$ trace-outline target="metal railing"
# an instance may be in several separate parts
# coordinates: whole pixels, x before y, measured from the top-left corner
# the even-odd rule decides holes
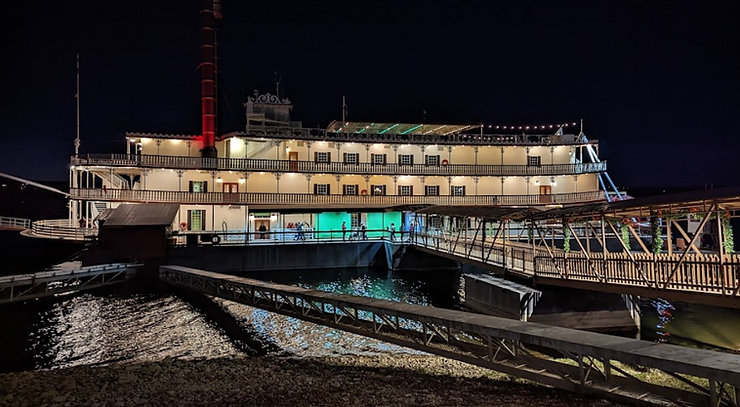
[[[83,226],[77,221],[66,219],[59,219],[57,220],[41,220],[32,222],[30,236],[34,237],[55,239],[76,240],[82,241],[98,235],[98,229],[92,225],[87,225]]]
[[[469,195],[463,196],[441,195],[437,196],[413,195],[321,195],[302,193],[276,193],[246,192],[234,193],[208,192],[198,193],[183,191],[110,189],[71,188],[70,194],[73,199],[108,201],[208,204],[237,205],[263,204],[284,205],[324,205],[329,204],[361,207],[407,205],[529,205],[568,204],[585,202],[604,201],[605,197],[603,191],[596,191],[543,195]]]
[[[102,286],[125,281],[128,271],[135,269],[138,265],[122,263],[108,264],[84,267],[74,270],[58,270],[48,271],[32,274],[5,276],[0,277],[0,304],[20,301],[56,295],[60,293],[90,289]]]
[[[387,164],[331,162],[299,161],[262,159],[214,158],[156,155],[94,154],[70,158],[72,165],[88,166],[92,165],[176,169],[204,169],[229,171],[260,172],[287,172],[310,173],[354,174],[437,176],[540,176],[573,175],[604,172],[608,169],[606,161],[596,163],[550,164],[537,166],[521,165],[456,164],[440,165],[410,164],[387,163]]]
[[[0,228],[12,229],[16,229],[21,230],[29,229],[31,225],[31,220],[27,219],[12,217],[8,217],[0,216]]]
[[[444,135],[434,134],[397,134],[389,132],[383,133],[335,133],[319,128],[307,128],[295,126],[259,126],[251,125],[247,132],[238,132],[230,133],[225,137],[219,138],[223,140],[229,137],[243,137],[261,139],[274,139],[291,140],[296,139],[310,141],[376,143],[434,145],[450,145],[507,146],[524,145],[531,146],[570,145],[584,145],[579,136],[572,134],[557,135],[553,134],[510,134],[462,133]],[[199,136],[189,135],[161,134],[129,132],[125,135],[130,138],[143,138],[194,140]],[[598,140],[589,140],[587,144],[597,144]]]
[[[725,406],[737,405],[735,390],[740,384],[740,356],[736,355],[649,342],[453,310],[340,294],[278,284],[178,266],[160,266],[160,278],[167,283],[307,321],[461,361],[570,391],[638,404],[658,405]],[[639,371],[651,371],[649,377],[638,377],[628,366],[637,366]]]
[[[172,233],[170,244],[174,246],[211,244],[226,245],[270,245],[293,244],[317,244],[347,242],[374,241],[387,241],[400,244],[409,242],[410,232],[397,230],[392,232],[388,229],[369,229],[351,228],[343,232],[341,229],[318,229],[308,228],[300,230],[293,228],[278,228],[262,232],[258,231],[233,230],[223,231],[214,230],[192,231],[177,231]]]

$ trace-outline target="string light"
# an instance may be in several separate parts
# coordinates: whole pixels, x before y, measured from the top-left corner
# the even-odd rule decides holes
[[[552,124],[528,125],[521,125],[517,126],[509,125],[499,125],[501,124],[493,125],[491,124],[482,126],[485,128],[499,130],[508,130],[512,131],[517,130],[544,130],[564,128],[575,127],[579,123],[575,122],[564,122],[560,123]]]

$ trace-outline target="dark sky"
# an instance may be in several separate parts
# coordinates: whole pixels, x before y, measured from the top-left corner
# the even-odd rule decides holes
[[[275,71],[281,75],[284,94],[295,103],[294,118],[309,126],[324,126],[341,116],[342,94],[346,95],[350,120],[419,122],[425,109],[428,122],[532,125],[584,119],[587,136],[601,141],[601,158],[609,161],[609,173],[618,186],[670,186],[739,185],[740,123],[740,20],[736,1],[489,1],[347,2],[343,3],[223,0],[224,17],[219,34],[223,95],[223,130],[243,129],[241,102],[253,89],[274,92]],[[124,151],[124,131],[196,134],[200,132],[199,63],[200,2],[167,0],[87,1],[28,1],[5,2],[0,127],[9,143],[0,162],[0,171],[39,180],[65,179],[75,133],[75,54],[80,52],[82,68],[81,113],[82,153]]]

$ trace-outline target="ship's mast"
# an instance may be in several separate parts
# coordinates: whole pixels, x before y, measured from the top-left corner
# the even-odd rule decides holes
[[[80,143],[80,81],[79,58],[79,54],[77,54],[76,63],[76,96],[75,94],[76,102],[76,137],[74,141],[75,151],[75,156],[78,156],[79,152]]]

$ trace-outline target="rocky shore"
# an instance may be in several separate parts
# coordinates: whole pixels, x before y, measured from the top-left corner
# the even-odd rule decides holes
[[[157,362],[84,366],[46,371],[18,372],[0,375],[0,406],[82,406],[117,407],[140,406],[284,406],[288,407],[311,406],[544,406],[612,406],[617,405],[604,400],[582,397],[566,392],[520,381],[504,375],[440,357],[423,355],[391,355],[387,356],[341,356],[317,358],[243,357],[208,359],[167,359]]]

